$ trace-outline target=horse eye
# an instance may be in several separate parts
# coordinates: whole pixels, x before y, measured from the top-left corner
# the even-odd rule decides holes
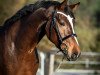
[[[64,21],[62,21],[59,23],[63,26],[65,26],[65,25]]]

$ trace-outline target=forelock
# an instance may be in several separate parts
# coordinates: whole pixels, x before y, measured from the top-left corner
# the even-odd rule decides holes
[[[75,17],[71,9],[67,6],[66,6],[64,10],[64,13],[65,11],[66,15],[70,15],[74,20],[75,18]]]

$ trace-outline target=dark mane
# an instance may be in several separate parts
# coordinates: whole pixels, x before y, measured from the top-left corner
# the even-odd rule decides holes
[[[7,29],[11,26],[12,26],[12,24],[26,16],[28,16],[36,10],[42,7],[47,9],[48,7],[53,6],[57,6],[61,4],[57,1],[39,1],[33,4],[30,4],[25,6],[21,9],[13,16],[5,21],[5,22],[2,28],[6,30]],[[65,10],[66,15],[68,12],[67,7]],[[72,14],[71,13],[71,15],[72,15]]]
[[[3,24],[3,29],[7,29],[14,23],[20,19],[22,19],[24,17],[29,15],[39,8],[44,7],[42,8],[47,8],[51,6],[51,5],[55,5],[53,6],[57,5],[61,4],[60,3],[56,1],[39,1],[34,4],[30,4],[25,6],[21,9],[13,16],[5,21],[4,26]]]

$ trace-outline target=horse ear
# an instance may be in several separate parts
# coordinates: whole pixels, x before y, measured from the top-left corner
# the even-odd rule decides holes
[[[78,3],[70,5],[68,6],[73,10],[71,11],[75,11],[80,4],[80,2],[78,2]]]
[[[58,8],[64,10],[64,9],[67,4],[68,0],[64,0],[60,5]]]

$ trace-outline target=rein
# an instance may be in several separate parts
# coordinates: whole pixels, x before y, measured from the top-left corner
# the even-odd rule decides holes
[[[64,40],[70,38],[71,37],[75,37],[73,36],[77,37],[78,36],[74,33],[70,34],[71,35],[65,36],[63,39],[61,36],[57,25],[56,24],[56,14],[58,13],[55,9],[52,13],[52,20],[50,25],[49,34],[49,39],[51,39],[52,33],[52,31],[53,27],[57,35],[58,41],[58,48],[60,49],[59,53],[60,51],[64,54],[64,58],[67,54],[66,50],[61,50],[60,44],[61,45],[62,44]]]

